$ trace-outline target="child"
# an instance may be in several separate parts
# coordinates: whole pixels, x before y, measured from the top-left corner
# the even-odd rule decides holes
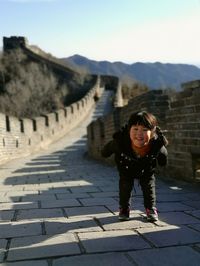
[[[139,179],[139,181],[143,194],[144,204],[148,221],[153,222],[158,220],[158,216],[156,206],[155,179],[154,174],[157,162],[161,166],[165,166],[167,163],[167,151],[165,147],[169,143],[157,125],[157,121],[154,115],[147,112],[144,111],[133,113],[130,118],[127,125],[113,135],[113,139],[105,145],[101,152],[103,157],[110,157],[114,152],[115,160],[118,170],[120,179],[119,180],[119,206],[120,204],[119,220],[129,220],[130,202],[131,194],[135,178]]]

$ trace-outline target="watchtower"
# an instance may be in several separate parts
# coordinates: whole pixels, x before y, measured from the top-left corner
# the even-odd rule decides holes
[[[18,48],[22,48],[26,47],[27,43],[28,43],[26,38],[24,37],[10,36],[12,37],[3,37],[3,51],[6,51]]]

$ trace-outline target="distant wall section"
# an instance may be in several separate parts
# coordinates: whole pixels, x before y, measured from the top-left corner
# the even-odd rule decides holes
[[[98,78],[94,87],[80,100],[74,103],[69,106],[52,113],[42,116],[36,117],[33,119],[19,119],[15,117],[11,117],[0,113],[0,164],[15,158],[28,155],[48,146],[50,144],[54,142],[63,136],[83,121],[87,117],[94,107],[96,94],[100,97],[103,90],[100,86],[100,79]]]

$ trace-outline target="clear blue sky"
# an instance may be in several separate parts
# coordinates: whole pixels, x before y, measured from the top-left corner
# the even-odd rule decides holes
[[[174,63],[187,63],[200,65],[200,0],[0,0],[0,29],[1,47],[3,44],[3,36],[26,36],[29,44],[38,46],[45,51],[57,57],[67,57],[75,54],[79,54],[94,60],[122,61],[126,63],[143,62],[154,62],[156,61]]]

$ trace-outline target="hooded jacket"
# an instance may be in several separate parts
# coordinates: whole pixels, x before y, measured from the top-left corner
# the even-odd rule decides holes
[[[152,175],[154,174],[157,163],[161,166],[165,166],[167,163],[167,154],[168,156],[167,150],[165,147],[166,143],[166,139],[162,133],[158,128],[157,133],[150,141],[150,150],[145,156],[141,157],[137,155],[134,151],[131,146],[131,141],[127,124],[125,127],[124,127],[113,135],[113,139],[104,146],[101,152],[103,157],[108,157],[114,154],[117,167],[120,175],[133,178],[139,178]]]

